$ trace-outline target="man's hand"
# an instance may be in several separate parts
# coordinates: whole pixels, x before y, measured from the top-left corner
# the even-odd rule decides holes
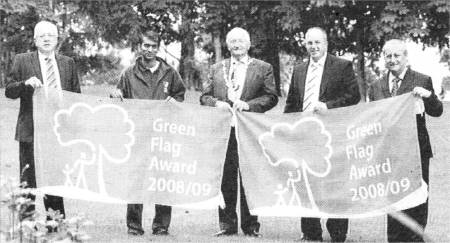
[[[222,109],[226,109],[230,111],[231,113],[232,111],[232,109],[230,105],[229,104],[229,103],[221,101],[216,101],[215,107],[216,106],[218,108]]]
[[[110,93],[110,96],[113,98],[120,98],[121,101],[123,101],[123,95],[120,89],[114,89],[116,90],[112,90]]]
[[[241,111],[245,110],[249,110],[249,106],[246,102],[239,100],[238,100],[234,102],[233,107],[235,109]]]
[[[36,77],[34,76],[25,81],[25,85],[28,85],[33,87],[34,88],[41,87],[43,86],[42,82]]]
[[[413,95],[423,98],[429,98],[431,96],[432,92],[425,89],[421,87],[415,87],[412,92],[413,94]]]
[[[164,100],[167,102],[173,103],[177,103],[178,101],[172,97],[170,96],[169,96]]]
[[[327,110],[328,109],[325,103],[319,101],[314,107],[314,112],[325,110]]]

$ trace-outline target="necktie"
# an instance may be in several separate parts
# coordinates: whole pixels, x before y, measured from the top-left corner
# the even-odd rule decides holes
[[[394,78],[392,81],[393,83],[391,92],[391,96],[393,97],[397,95],[398,87],[399,89],[398,82],[402,80],[398,78]]]
[[[46,83],[48,87],[55,88],[57,87],[56,76],[55,71],[53,65],[52,59],[50,58],[46,58]]]
[[[311,110],[312,109],[313,97],[315,91],[314,87],[317,85],[318,73],[318,65],[316,65],[312,64],[311,66],[312,70],[311,70],[309,78],[306,80],[305,89],[305,93],[303,105],[303,111],[307,111],[307,109]]]

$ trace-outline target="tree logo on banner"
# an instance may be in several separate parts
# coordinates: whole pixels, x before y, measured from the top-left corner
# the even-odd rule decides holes
[[[104,159],[114,163],[119,164],[127,162],[131,154],[131,147],[134,145],[135,139],[134,133],[135,125],[133,121],[129,119],[127,110],[119,106],[111,104],[100,105],[93,108],[85,103],[75,103],[67,110],[60,110],[55,113],[53,130],[60,145],[65,146],[81,146],[88,147],[84,151],[80,152],[79,158],[70,167],[67,163],[63,172],[66,176],[65,186],[72,186],[89,190],[84,169],[88,165],[94,165],[97,161],[97,174],[99,193],[108,196],[104,179]],[[74,184],[71,179],[71,174],[75,173],[78,170],[77,178]],[[84,130],[79,130],[81,126]],[[76,130],[81,132],[74,133]]]
[[[332,137],[330,133],[326,129],[322,121],[314,117],[308,117],[298,121],[293,125],[286,123],[278,123],[273,125],[270,132],[263,133],[259,137],[259,143],[261,146],[264,154],[268,161],[272,166],[282,170],[285,176],[286,181],[285,185],[279,183],[274,193],[279,196],[275,206],[297,206],[304,207],[309,204],[312,210],[318,210],[311,188],[309,175],[316,177],[322,178],[327,176],[331,169],[330,159],[333,152],[331,145]],[[309,202],[302,202],[299,190],[303,187],[299,182],[304,181]],[[291,194],[287,201],[285,195],[289,190]]]

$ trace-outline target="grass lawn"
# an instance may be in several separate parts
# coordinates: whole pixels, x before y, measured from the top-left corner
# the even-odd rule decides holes
[[[122,205],[95,203],[75,200],[65,199],[66,211],[69,218],[79,212],[85,213],[90,220],[94,221],[94,225],[85,229],[92,238],[91,242],[229,242],[291,242],[301,237],[300,224],[300,218],[260,218],[262,239],[245,238],[241,232],[239,236],[231,237],[211,237],[219,228],[217,211],[188,210],[174,208],[169,236],[151,236],[151,221],[154,214],[154,205],[147,205],[144,209],[143,221],[146,232],[143,236],[127,236],[125,222],[126,206]],[[449,125],[450,117],[448,111],[450,104],[445,104],[446,113],[440,118],[427,118],[435,156],[431,161],[430,172],[430,202],[429,219],[426,232],[435,242],[450,242],[450,234],[448,230],[448,223],[450,219],[450,208],[448,204],[450,173],[448,164],[450,151],[450,136]],[[18,142],[14,141],[15,124],[17,120],[19,101],[6,99],[4,95],[4,89],[0,89],[0,170],[2,175],[18,177]],[[351,219],[347,242],[385,242],[386,226],[385,217],[375,217],[363,219]],[[87,94],[107,97],[113,86],[99,85],[82,87],[83,93]],[[186,96],[186,102],[198,104],[200,93],[189,91]],[[281,114],[285,104],[285,99],[280,99],[279,105],[269,113]],[[1,227],[3,228],[8,216],[6,210],[3,206],[0,210]],[[44,213],[42,198],[38,198],[36,202],[38,212]],[[330,241],[328,234],[324,228],[324,241]]]

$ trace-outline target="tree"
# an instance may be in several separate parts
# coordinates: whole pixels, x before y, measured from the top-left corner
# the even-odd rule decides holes
[[[351,53],[357,57],[354,59],[362,100],[365,100],[367,87],[372,80],[366,72],[373,67],[373,63],[380,57],[381,49],[385,41],[392,38],[408,38],[417,42],[421,41],[426,46],[433,45],[448,46],[449,42],[447,37],[449,22],[448,18],[449,8],[448,2],[444,2],[440,0],[426,1],[368,1],[319,0],[307,2],[291,2],[285,1],[280,9],[283,13],[282,24],[284,44],[281,48],[289,52],[304,55],[305,51],[302,43],[305,31],[310,27],[317,26],[324,28],[328,34],[330,52],[338,54]],[[297,43],[298,45],[287,46],[286,44]]]
[[[250,55],[263,60],[271,64],[274,69],[274,76],[278,94],[280,95],[280,82],[279,45],[277,13],[273,10],[280,4],[276,1],[243,1],[221,2],[199,1],[206,10],[202,14],[201,21],[204,31],[212,35],[214,43],[214,55],[216,63],[224,57],[229,57],[225,42],[226,33],[234,27],[240,27],[246,29],[249,33],[251,38],[252,46],[250,50]]]

